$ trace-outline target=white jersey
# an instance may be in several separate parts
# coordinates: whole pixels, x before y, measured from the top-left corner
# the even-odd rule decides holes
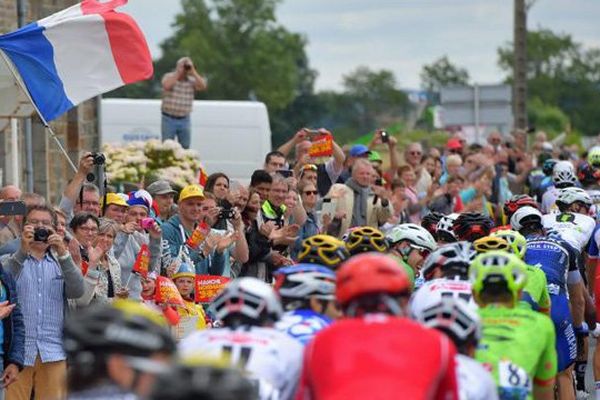
[[[251,327],[245,326],[237,329],[221,328],[198,331],[183,339],[179,346],[179,352],[181,356],[199,355],[209,357],[220,357],[225,355],[230,358],[232,365],[242,367],[248,374],[250,378],[258,380],[261,393],[260,398],[272,400],[279,399],[287,400],[293,398],[301,372],[303,355],[303,346],[298,342],[284,333],[271,328],[263,327]],[[269,393],[270,389],[274,389]]]
[[[586,247],[590,240],[594,231],[596,224],[595,220],[591,217],[583,214],[577,213],[566,212],[564,213],[553,213],[542,216],[542,223],[545,229],[557,231],[561,237],[575,248],[580,251]]]
[[[558,210],[556,205],[556,201],[560,192],[561,191],[554,186],[550,186],[542,196],[541,208],[543,213],[548,213],[553,212]]]
[[[497,388],[495,383],[489,372],[478,362],[467,356],[461,354],[457,354],[455,359],[457,368],[459,395],[460,400],[498,400]]]
[[[424,306],[430,302],[426,302],[420,301],[420,298],[424,299],[428,299],[440,297],[448,297],[461,298],[466,301],[472,306],[478,308],[472,297],[472,286],[470,282],[465,280],[440,278],[425,282],[414,294],[411,303],[411,307],[417,309],[412,309],[413,315],[420,315],[423,310],[420,309],[422,305]]]

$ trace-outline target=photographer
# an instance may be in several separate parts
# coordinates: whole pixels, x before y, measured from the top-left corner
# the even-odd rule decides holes
[[[180,144],[187,150],[190,146],[190,114],[192,110],[195,91],[202,91],[206,89],[206,80],[196,70],[192,61],[189,57],[183,57],[177,61],[175,70],[164,75],[162,79],[162,86],[163,92],[161,109],[162,119],[162,141],[169,139],[173,140],[177,137]]]
[[[57,223],[56,213],[50,208],[45,206],[33,206],[26,213],[19,251],[9,258],[5,264],[6,271],[16,280],[18,295],[18,303],[23,314],[26,336],[25,344],[24,369],[15,383],[9,386],[7,392],[8,398],[29,399],[33,389],[37,398],[63,398],[65,393],[61,383],[66,372],[66,357],[62,343],[62,331],[65,312],[66,299],[77,299],[84,294],[84,281],[79,267],[75,265],[62,237],[55,232]]]
[[[100,192],[97,186],[92,183],[87,182],[88,175],[92,173],[95,165],[103,165],[106,159],[102,153],[95,153],[87,152],[80,158],[77,172],[68,184],[63,193],[58,207],[67,215],[67,221],[69,223],[75,213],[88,212],[93,214],[98,217],[100,216]]]

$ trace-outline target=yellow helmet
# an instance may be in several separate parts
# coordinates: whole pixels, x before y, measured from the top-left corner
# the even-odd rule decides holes
[[[527,242],[524,236],[517,231],[513,230],[500,230],[493,233],[492,232],[492,236],[504,239],[509,244],[510,248],[510,252],[516,255],[521,259],[523,259],[525,255],[527,248]]]
[[[297,258],[297,263],[308,263],[322,265],[334,269],[338,267],[341,263],[350,258],[350,254],[348,251],[344,242],[332,236],[324,234],[319,234],[307,238],[301,243],[302,248]]]
[[[359,254],[365,252],[386,252],[388,249],[388,244],[383,233],[378,229],[368,226],[355,227],[346,235],[344,240],[346,244],[346,247],[351,255]]]
[[[479,253],[486,253],[486,252],[499,250],[506,251],[510,251],[510,247],[508,242],[502,238],[489,235],[476,240],[473,244],[475,249]]]

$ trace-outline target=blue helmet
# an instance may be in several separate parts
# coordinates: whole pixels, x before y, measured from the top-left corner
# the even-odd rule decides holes
[[[279,269],[274,273],[275,277],[275,289],[279,294],[282,299],[291,299],[304,300],[313,297],[325,300],[331,300],[335,299],[335,290],[336,274],[331,269],[315,264],[305,263]]]

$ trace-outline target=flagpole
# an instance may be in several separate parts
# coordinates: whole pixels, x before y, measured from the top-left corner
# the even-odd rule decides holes
[[[13,66],[12,62],[2,50],[0,50],[0,54],[11,72],[17,83],[29,100],[32,105],[36,111],[42,122],[52,138],[53,138],[59,149],[63,154],[67,160],[74,172],[78,170],[76,166],[70,158],[66,150],[63,146],[56,134],[45,119],[35,103],[32,98],[29,92],[20,78],[17,72]]]

